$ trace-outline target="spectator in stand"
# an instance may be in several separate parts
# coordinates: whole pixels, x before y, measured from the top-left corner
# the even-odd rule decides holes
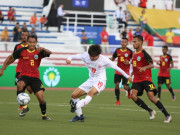
[[[81,33],[81,38],[80,36],[81,40],[81,44],[88,44],[88,39],[85,33],[85,30],[82,30]]]
[[[36,35],[36,31],[35,28],[32,28],[31,33],[30,31],[30,35]]]
[[[13,30],[13,34],[14,38],[13,36],[13,41],[16,42],[18,41],[18,37],[19,35],[18,30],[20,27],[18,22],[17,21],[16,25]]]
[[[149,30],[147,40],[148,52],[152,58],[153,60],[154,58],[153,48],[152,48],[154,45],[154,39],[150,31]]]
[[[109,36],[106,30],[106,27],[103,27],[103,29],[101,33],[100,32],[101,41],[101,45],[103,45],[102,48],[103,53],[106,53],[107,50],[107,53],[110,53],[109,48],[109,41],[108,43]],[[105,45],[105,46],[104,47],[104,45]]]
[[[7,27],[5,27],[1,34],[1,41],[5,41],[6,42],[10,41],[10,39]]]
[[[173,10],[173,1],[171,0],[166,0],[165,3],[165,9],[168,10]]]
[[[154,38],[149,30],[147,38],[147,44],[148,42],[147,46],[154,46]]]
[[[167,46],[172,47],[173,46],[173,42],[174,32],[173,34],[172,29],[171,27],[167,33],[166,31],[166,35],[164,36],[166,36],[166,40]]]
[[[58,9],[57,11],[58,23],[58,32],[61,32],[61,26],[62,24],[63,18],[67,13],[68,15],[68,12],[64,12],[63,10],[64,6],[65,5],[61,4]]]
[[[147,21],[147,16],[145,12],[145,9],[143,9],[141,13],[140,20],[141,29],[144,29],[146,27]]]
[[[80,35],[81,40],[81,44],[86,45],[88,44],[88,39],[85,33],[85,30],[82,30],[81,33],[81,37]],[[85,52],[86,50],[87,52],[87,46],[83,46]]]
[[[40,18],[39,23],[39,30],[40,28],[42,32],[43,25],[44,27],[46,23],[47,24],[48,21],[45,15],[44,15]]]
[[[122,18],[122,22],[125,26],[126,29],[128,25],[128,16],[127,11],[124,11],[123,17]]]
[[[156,9],[156,5],[152,5],[154,6],[151,8]]]
[[[10,22],[10,24],[12,20],[13,21],[15,22],[16,20],[15,15],[14,17],[15,13],[12,7],[9,7],[8,15],[8,19]]]
[[[118,0],[115,0],[116,5],[118,5],[125,2],[126,6],[128,4],[131,4],[131,0],[120,0],[122,1]]]
[[[129,44],[132,44],[133,39],[132,28],[130,28],[128,34],[128,40]]]
[[[0,8],[0,17],[1,25],[3,23],[4,19],[4,17]]]
[[[124,0],[125,4],[127,5],[131,4],[131,0]]]
[[[139,7],[139,2],[141,1],[137,0],[131,0],[131,4],[136,7]]]
[[[38,27],[37,22],[37,18],[38,20],[36,13],[33,13],[35,14],[31,17],[30,22],[30,26],[31,24],[32,28],[36,29],[37,25]]]
[[[142,8],[147,8],[147,5],[146,4],[148,0],[140,0],[139,6]]]
[[[21,29],[23,30],[21,31],[28,31],[26,24],[26,22],[24,22],[24,23]]]
[[[146,29],[142,29],[141,35],[143,38],[143,45],[146,46],[147,46],[147,45],[148,31],[147,33]]]
[[[125,27],[124,29],[120,36],[122,38],[127,38],[127,31]]]
[[[19,26],[17,36],[18,42],[21,42],[21,38],[22,30]]]
[[[115,17],[119,24],[118,26],[119,30],[120,33],[120,28],[122,27],[121,23],[122,25],[122,19],[124,15],[124,12],[122,11],[122,7],[119,7],[119,10],[116,10],[114,14],[114,19]]]
[[[137,27],[135,32],[134,35],[134,36],[139,35],[141,35],[141,31],[139,27]]]

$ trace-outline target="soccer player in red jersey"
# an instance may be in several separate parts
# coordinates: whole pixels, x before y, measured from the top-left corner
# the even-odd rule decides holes
[[[110,59],[113,61],[118,57],[117,64],[117,66],[121,68],[122,70],[126,72],[126,74],[129,74],[130,65],[130,61],[132,57],[132,49],[131,51],[128,47],[127,49],[128,41],[128,39],[126,38],[122,38],[121,43],[121,48],[117,48],[114,53]],[[120,105],[120,92],[119,85],[121,81],[122,81],[122,82],[124,89],[128,91],[128,98],[132,98],[130,96],[130,91],[128,78],[127,80],[122,74],[117,71],[115,71],[114,79],[115,87],[115,95],[117,100],[116,105]]]
[[[5,61],[2,68],[7,67],[9,63],[9,61],[11,61],[16,59],[20,59],[22,61],[23,65],[21,66],[21,70],[17,84],[17,88],[18,94],[22,92],[25,87],[29,85],[36,96],[40,104],[41,111],[43,120],[51,120],[50,118],[46,116],[46,103],[44,99],[44,90],[45,90],[42,83],[40,79],[39,72],[38,68],[39,68],[41,61],[41,59],[45,57],[49,57],[52,52],[47,49],[41,47],[37,48],[36,49],[37,41],[37,36],[35,35],[30,35],[28,38],[28,47],[24,47],[20,49],[19,49],[12,54],[10,59],[7,61]],[[20,113],[20,117],[23,117],[29,110],[29,109],[26,104],[26,106],[24,106],[22,112]]]
[[[168,47],[167,46],[163,46],[162,49],[163,55],[160,56],[160,61],[156,63],[159,65],[160,65],[160,67],[158,75],[158,97],[160,100],[161,94],[161,85],[165,83],[170,92],[172,96],[172,101],[175,101],[176,99],[175,95],[171,86],[169,85],[171,84],[170,77],[170,69],[173,68],[173,61],[171,55],[167,54],[168,50]]]
[[[152,81],[151,72],[151,68],[153,68],[154,67],[152,59],[148,53],[142,48],[143,41],[143,37],[140,35],[136,35],[138,36],[134,36],[133,41],[133,46],[135,50],[135,52],[133,52],[132,59],[132,69],[133,81],[131,91],[132,89],[132,93],[131,97],[134,102],[140,107],[144,109],[149,112],[151,120],[155,118],[155,116],[156,112],[147,106],[138,96],[142,96],[144,91],[145,90],[148,96],[149,100],[157,106],[162,112],[165,116],[165,118],[164,122],[167,123],[171,122],[172,118],[170,114],[167,112],[165,108],[160,101],[155,98],[156,93],[157,95],[157,90],[155,86]]]
[[[29,32],[25,30],[23,32],[22,30],[21,36],[21,40],[22,42],[18,44],[14,47],[14,51],[12,52],[14,52],[19,49],[24,47],[28,47],[27,38],[29,34]],[[21,70],[21,65],[22,63],[19,59],[18,61],[16,69],[15,80],[15,85],[17,85],[17,83]],[[31,88],[28,86],[24,88],[23,91],[24,92],[27,87],[28,92],[31,94],[32,92]],[[7,68],[5,67],[6,68],[1,68],[0,70],[0,74],[1,76],[2,72]],[[10,58],[11,60],[11,55],[9,55],[6,59],[5,61],[9,61]],[[19,109],[17,110],[22,110],[23,108],[24,107],[20,105]],[[13,59],[9,64],[13,63],[14,61]]]

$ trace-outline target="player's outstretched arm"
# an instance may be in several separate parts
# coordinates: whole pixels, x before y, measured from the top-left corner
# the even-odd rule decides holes
[[[114,61],[116,59],[112,57],[108,59],[112,60],[110,61]]]
[[[110,67],[118,71],[119,72],[125,77],[129,79],[130,78],[129,82],[130,81],[131,83],[131,79],[132,80],[130,76],[124,72],[124,71],[111,61],[110,60],[105,58],[104,61],[105,62],[107,63],[108,67]]]
[[[71,64],[71,61],[74,59],[81,59],[82,60],[84,56],[84,54],[78,54],[70,56],[66,59],[66,61],[67,64]]]
[[[9,55],[4,62],[3,65],[0,70],[0,76],[2,76],[4,72],[4,71],[7,67],[8,65],[14,62],[14,57],[13,59],[12,55]]]

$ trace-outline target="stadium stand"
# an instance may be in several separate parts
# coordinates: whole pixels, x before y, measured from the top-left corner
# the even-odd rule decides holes
[[[117,28],[117,22],[113,20],[113,11],[107,11],[102,13],[100,12],[93,12],[71,11],[69,16],[65,18],[63,29],[63,33],[57,33],[57,27],[49,27],[47,32],[44,27],[44,31],[37,30],[36,32],[38,36],[39,45],[44,47],[49,48],[54,52],[51,58],[48,58],[43,61],[42,65],[46,65],[46,64],[54,66],[55,65],[61,66],[66,65],[64,61],[69,55],[82,52],[84,51],[80,43],[80,39],[77,35],[80,33],[77,29],[82,30],[86,26],[90,26],[94,27],[99,26],[105,26],[107,23],[107,30],[110,36],[110,40],[113,41],[110,47],[111,54],[115,50],[115,48],[119,47],[120,39],[119,34]],[[31,27],[29,24],[30,17],[35,13],[37,13],[38,20],[41,16],[43,11],[42,7],[20,6],[12,6],[16,11],[16,19],[20,24],[21,28],[24,22],[27,22],[27,27],[30,32]],[[9,55],[12,51],[16,43],[17,42],[0,42],[0,52],[1,50],[0,59],[0,65],[5,59],[5,57]],[[9,32],[11,39],[12,37],[12,30],[16,23],[10,23],[7,19],[7,13],[9,6],[0,5],[1,10],[2,10],[5,17],[5,20],[1,26],[0,24],[0,34],[7,25]],[[132,19],[128,21],[128,28],[126,29],[132,28],[134,33],[136,28],[140,26]],[[159,39],[158,37],[154,36],[154,47],[160,47],[164,45],[164,42]],[[159,56],[161,53],[161,48],[154,49],[152,54],[155,61],[157,61]],[[175,67],[178,68],[178,54],[174,53],[173,56],[175,63]],[[83,66],[81,61],[75,61],[71,66]],[[112,56],[108,53],[107,57]],[[132,45],[129,47],[132,48]],[[157,67],[157,65],[154,66]]]

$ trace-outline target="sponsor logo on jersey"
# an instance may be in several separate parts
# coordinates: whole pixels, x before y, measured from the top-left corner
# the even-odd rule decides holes
[[[60,74],[57,68],[53,67],[49,67],[49,68],[45,70],[43,77],[43,79],[46,85],[50,87],[54,87],[57,86],[60,81]]]
[[[36,59],[38,59],[38,55],[34,55],[34,59],[38,60]]]
[[[128,54],[126,52],[125,57],[128,57]]]
[[[141,59],[141,57],[139,55],[137,58],[137,61],[140,61]]]
[[[29,57],[23,57],[23,59],[29,59]]]

